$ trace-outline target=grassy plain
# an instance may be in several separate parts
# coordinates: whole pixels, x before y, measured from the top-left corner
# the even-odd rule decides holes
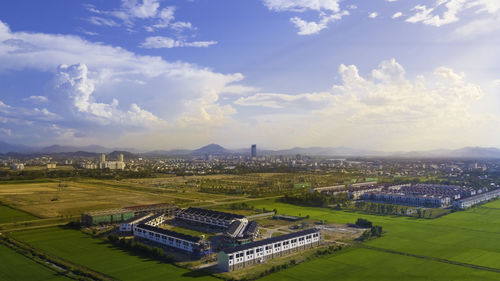
[[[38,218],[28,213],[14,209],[10,207],[6,206],[0,204],[0,224],[7,223],[20,222],[36,219]]]
[[[282,280],[340,280],[344,281],[363,280],[403,280],[407,281],[414,280],[422,281],[420,280],[488,281],[499,280],[500,274],[492,272],[478,270],[455,265],[387,253],[367,249],[357,248],[345,250],[337,254],[313,260],[274,274],[265,277],[259,280],[267,281]]]
[[[500,269],[500,241],[498,237],[500,229],[500,205],[498,200],[470,210],[457,212],[435,219],[419,219],[406,217],[370,215],[353,212],[337,211],[333,209],[304,207],[281,203],[273,200],[253,201],[252,204],[257,208],[276,208],[278,212],[293,215],[310,215],[311,219],[325,220],[329,222],[344,223],[354,223],[358,217],[365,218],[383,227],[386,232],[383,237],[366,243],[367,245],[401,252],[443,259]],[[500,279],[500,273],[497,278]]]
[[[79,264],[120,280],[210,280],[217,280],[210,276],[200,275],[195,272],[169,264],[163,263],[143,257],[115,248],[102,240],[93,238],[79,231],[59,228],[47,228],[45,229],[31,230],[13,233],[14,237],[35,247],[61,258],[74,263]]]
[[[0,266],[0,280],[16,280],[45,281],[57,281],[70,280],[47,268],[17,253],[3,245],[0,245],[0,255],[1,259]]]

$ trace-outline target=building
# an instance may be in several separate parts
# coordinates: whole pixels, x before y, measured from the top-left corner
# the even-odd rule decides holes
[[[56,169],[56,163],[48,163],[47,165],[47,169]]]
[[[161,245],[175,248],[184,251],[188,252],[197,256],[202,256],[211,253],[210,244],[205,240],[201,237],[196,237],[184,234],[150,225],[146,223],[143,223],[136,226],[133,231],[136,238],[145,239],[157,243]]]
[[[133,232],[133,230],[135,227],[137,225],[144,222],[150,217],[154,215],[152,213],[150,214],[135,216],[131,218],[120,223],[120,227],[119,228],[120,232],[125,233],[129,232]]]
[[[479,203],[500,197],[500,189],[496,189],[488,192],[483,192],[473,196],[455,201],[453,202],[453,206],[457,208],[464,209],[468,208]]]
[[[266,239],[225,249],[218,253],[218,265],[221,270],[227,271],[231,271],[260,263],[263,263],[270,259],[283,256],[305,249],[311,248],[320,245],[321,241],[321,234],[319,229],[312,228],[309,229],[276,237]]]
[[[10,169],[13,170],[18,170],[16,171],[24,170],[25,167],[24,164],[20,163],[14,163],[10,165]]]
[[[245,216],[234,214],[216,211],[201,208],[191,207],[177,213],[175,216],[176,219],[184,221],[193,224],[226,229],[235,221],[240,221],[246,224],[248,223],[248,219],[245,218]]]
[[[81,224],[89,226],[94,225],[102,223],[117,223],[128,220],[134,217],[135,215],[133,211],[121,208],[116,209],[111,209],[95,211],[88,212],[81,214]]]
[[[253,158],[257,157],[257,149],[256,144],[252,144],[251,147],[251,157]]]
[[[224,239],[226,243],[235,244],[247,243],[253,241],[258,237],[259,231],[259,227],[256,221],[245,222],[245,221],[236,220],[228,227],[224,233]]]
[[[160,204],[144,205],[127,207],[114,209],[100,210],[88,212],[82,214],[81,219],[82,224],[90,226],[101,223],[119,223],[127,221],[137,216],[146,215],[151,213],[155,215],[161,215],[165,217],[173,216],[177,207],[174,205],[166,203],[167,204],[162,203]]]
[[[451,198],[439,195],[419,195],[409,194],[401,192],[368,192],[361,195],[361,199],[371,201],[381,202],[385,203],[394,204],[402,204],[416,206],[435,207],[437,208],[450,206],[451,202]]]
[[[117,161],[106,161],[106,156],[103,152],[100,156],[99,167],[101,169],[121,170],[124,170],[126,166],[124,162],[124,158],[123,154],[119,154],[118,159]]]

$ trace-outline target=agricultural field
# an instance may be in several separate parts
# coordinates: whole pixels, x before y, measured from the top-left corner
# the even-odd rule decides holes
[[[369,215],[352,212],[338,211],[325,208],[316,208],[296,206],[268,200],[251,202],[257,208],[276,208],[279,213],[293,215],[309,215],[313,219],[324,220],[329,222],[344,223],[353,223],[357,218],[362,217],[382,226],[386,232],[384,237],[365,243],[369,246],[422,256],[442,259],[498,269],[500,269],[500,242],[498,238],[500,231],[500,209],[497,201],[465,211],[456,212],[436,219],[419,219],[406,217]],[[500,279],[500,273],[497,278]]]
[[[0,204],[0,224],[27,221],[36,219],[38,218],[28,213],[14,209],[10,207],[3,205]]]
[[[73,230],[60,228],[45,228],[47,229],[31,230],[13,233],[14,238],[27,243],[34,247],[66,260],[89,268],[120,280],[167,280],[208,280],[216,280],[215,278],[194,272],[169,264],[163,263],[133,254],[114,247],[106,242],[91,237],[77,230]]]
[[[2,260],[0,263],[0,280],[19,280],[42,281],[67,281],[71,280],[27,258],[0,244],[0,256]]]
[[[231,197],[220,195],[215,195],[193,192],[186,193],[129,185],[114,181],[81,180],[79,181],[68,181],[61,184],[57,182],[33,183],[5,184],[0,185],[0,201],[8,205],[44,218],[57,217],[67,217],[78,216],[85,211],[120,207],[138,205],[169,202],[179,205],[187,204],[191,205],[210,204],[214,204],[221,200],[233,199]]]
[[[355,248],[342,251],[340,253],[329,256],[316,259],[285,270],[280,272],[269,275],[259,280],[265,281],[284,280],[339,280],[343,281],[362,280],[423,280],[488,281],[499,280],[500,273],[478,270],[460,266],[421,259],[360,248]]]

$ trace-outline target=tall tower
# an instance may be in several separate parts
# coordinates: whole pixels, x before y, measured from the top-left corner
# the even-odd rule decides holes
[[[106,160],[106,155],[103,153],[101,153],[100,158],[100,162],[105,162]]]
[[[119,154],[119,156],[118,161],[123,162],[124,162],[124,155],[123,154]]]
[[[251,155],[252,159],[253,157],[257,157],[257,151],[256,144],[252,144],[251,147]]]

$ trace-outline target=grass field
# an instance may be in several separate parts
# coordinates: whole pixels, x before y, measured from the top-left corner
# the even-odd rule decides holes
[[[353,223],[357,218],[362,217],[382,226],[386,232],[384,237],[368,242],[367,245],[407,253],[432,257],[500,269],[500,242],[498,238],[500,233],[500,202],[496,201],[470,210],[457,212],[432,220],[393,216],[382,216],[361,214],[354,212],[337,211],[324,208],[303,207],[266,200],[251,202],[257,208],[276,208],[278,212],[293,215],[310,215],[310,218],[339,223]],[[500,280],[500,274],[496,277]]]
[[[14,233],[14,237],[44,251],[71,262],[82,265],[89,268],[121,280],[209,280],[216,279],[210,276],[200,276],[186,269],[180,268],[170,264],[161,263],[157,261],[135,255],[116,248],[98,239],[95,239],[79,231],[59,228],[45,228],[47,229],[32,230]]]
[[[17,280],[44,281],[61,281],[70,280],[47,268],[15,252],[3,245],[0,245],[0,255],[1,259],[0,266],[0,280]]]
[[[297,266],[265,277],[259,280],[267,281],[276,280],[340,280],[344,281],[361,280],[419,280],[476,281],[499,280],[500,274],[492,272],[482,271],[449,264],[425,260],[416,258],[385,253],[366,249],[357,248],[341,252],[340,254],[318,259],[301,264]]]
[[[24,212],[8,207],[9,206],[0,205],[0,224],[7,223],[26,221],[36,219],[38,218],[28,213]]]

